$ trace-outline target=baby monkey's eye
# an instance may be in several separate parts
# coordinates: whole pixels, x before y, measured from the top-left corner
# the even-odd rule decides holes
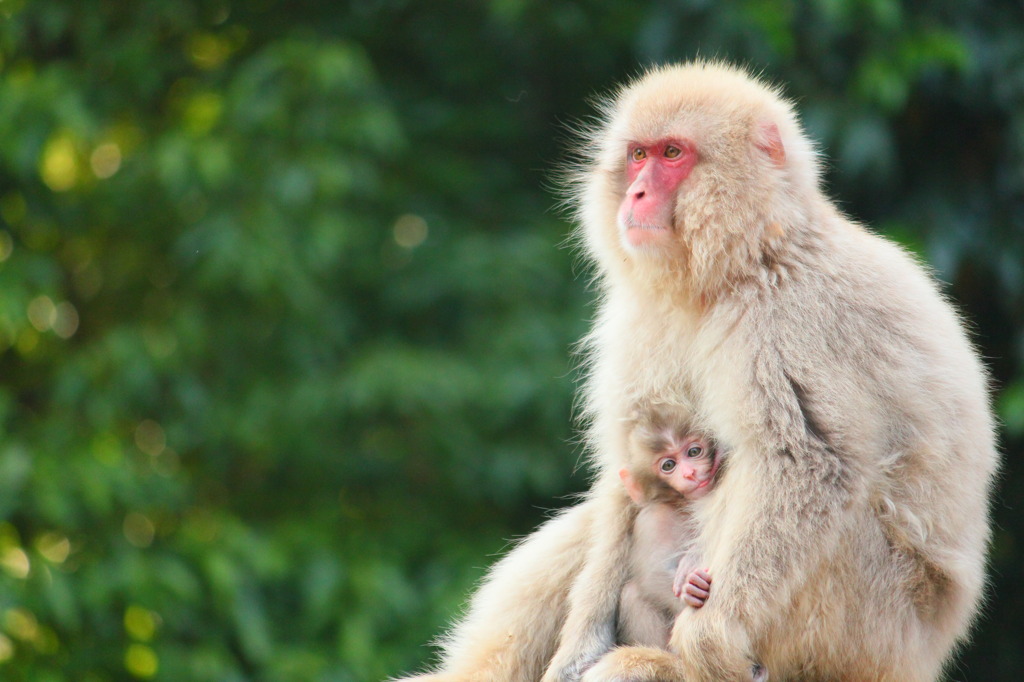
[[[647,157],[646,151],[642,148],[638,147],[633,149],[631,153],[631,157],[634,162],[638,162],[643,160]]]
[[[672,159],[676,158],[680,156],[682,152],[677,146],[669,145],[665,147],[664,154],[665,158]]]
[[[703,455],[704,451],[703,447],[697,445],[693,445],[686,451],[686,456],[689,458],[697,458]]]
[[[676,463],[674,459],[669,458],[665,458],[660,462],[659,467],[660,471],[667,474],[672,472],[676,467]]]

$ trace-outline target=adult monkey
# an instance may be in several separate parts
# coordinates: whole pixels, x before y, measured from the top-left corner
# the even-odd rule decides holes
[[[998,464],[984,371],[957,317],[923,269],[901,250],[844,218],[820,190],[816,157],[790,106],[774,89],[725,64],[697,63],[653,70],[620,92],[590,139],[576,194],[582,244],[597,264],[603,296],[588,346],[591,362],[586,395],[589,440],[600,475],[587,501],[550,523],[498,564],[449,642],[440,680],[534,680],[547,668],[545,680],[658,681],[749,680],[754,664],[763,664],[776,680],[934,680],[969,630],[983,591],[990,486]],[[715,588],[703,609],[683,609],[673,628],[670,651],[627,647],[608,651],[615,615],[603,588],[621,577],[595,558],[616,549],[627,499],[614,479],[629,441],[625,417],[637,404],[678,405],[731,453],[712,494],[694,504],[701,556],[714,572]],[[549,633],[565,620],[554,654]]]

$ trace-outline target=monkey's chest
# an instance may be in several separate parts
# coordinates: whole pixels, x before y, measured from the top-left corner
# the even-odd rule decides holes
[[[653,504],[642,509],[638,515],[634,528],[631,573],[648,601],[674,613],[681,607],[681,602],[674,596],[673,583],[681,560],[687,555],[692,533],[689,528],[688,515],[671,505]]]
[[[607,394],[625,401],[627,409],[639,404],[658,405],[669,411],[674,410],[699,420],[709,413],[720,412],[723,405],[728,408],[734,401],[729,386],[743,385],[742,377],[749,371],[742,361],[743,356],[736,353],[733,326],[723,319],[702,324],[684,315],[672,316],[666,312],[655,320],[639,312],[624,321],[598,354],[601,366],[609,372],[603,376],[611,380],[611,385],[606,385]]]

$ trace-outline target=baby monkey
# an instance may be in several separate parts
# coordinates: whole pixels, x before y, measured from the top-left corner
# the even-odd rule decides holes
[[[675,618],[685,605],[700,609],[709,597],[712,579],[709,569],[700,567],[700,558],[692,544],[696,536],[690,504],[711,492],[721,463],[721,453],[712,438],[681,426],[657,411],[637,419],[631,430],[628,465],[618,472],[630,498],[640,507],[634,524],[629,576],[620,596],[617,627],[619,640],[625,644],[666,647]],[[752,682],[768,682],[767,669],[756,664],[751,671]]]
[[[698,557],[690,544],[695,535],[688,503],[703,497],[711,491],[720,463],[719,453],[714,443],[706,436],[672,425],[661,415],[655,413],[638,419],[631,432],[628,465],[618,472],[631,499],[640,507],[634,524],[630,578],[624,586],[620,600],[618,629],[620,640],[626,643],[665,647],[672,624],[684,604],[697,608],[702,607],[709,596],[711,577],[708,569],[700,567]]]

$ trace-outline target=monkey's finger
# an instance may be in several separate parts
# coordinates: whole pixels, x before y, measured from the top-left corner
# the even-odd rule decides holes
[[[684,595],[683,599],[686,604],[694,608],[701,608],[704,604],[706,601],[690,595]]]
[[[698,576],[710,584],[712,578],[708,570],[699,568],[694,570],[691,574],[691,576]]]
[[[710,588],[710,581],[705,579],[696,573],[692,573],[689,577],[687,584],[698,588],[705,591]]]
[[[694,597],[703,601],[707,599],[709,595],[709,591],[701,588],[691,583],[686,586],[685,592],[688,597]]]

